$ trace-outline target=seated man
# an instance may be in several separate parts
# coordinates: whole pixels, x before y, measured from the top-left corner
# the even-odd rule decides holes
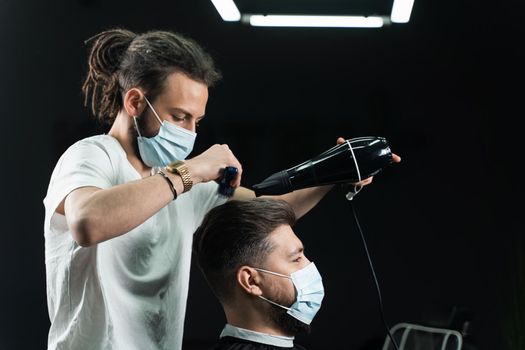
[[[313,262],[309,261],[305,255],[302,243],[292,229],[295,219],[294,211],[286,202],[273,199],[258,198],[244,201],[233,200],[211,210],[206,216],[194,236],[193,248],[199,265],[206,279],[223,307],[227,321],[218,341],[212,349],[216,350],[235,349],[305,349],[294,343],[294,336],[301,332],[309,333],[310,323],[320,307],[324,294],[322,279]]]

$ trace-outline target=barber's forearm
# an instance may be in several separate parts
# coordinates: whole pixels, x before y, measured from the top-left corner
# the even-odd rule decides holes
[[[274,198],[284,200],[290,204],[294,210],[297,218],[301,217],[309,211],[332,189],[333,185],[328,185],[322,186],[302,189],[281,195],[275,196],[266,195],[260,197]],[[236,188],[236,190],[232,199],[245,200],[255,198],[255,192],[243,187]]]
[[[74,238],[81,246],[90,246],[121,235],[140,225],[173,200],[173,195],[166,180],[159,175],[155,175],[144,179],[109,188],[104,190],[91,188],[79,188],[66,197],[65,210],[66,217]],[[179,176],[173,176],[169,175],[178,191],[182,193],[182,182]]]
[[[326,185],[298,190],[285,194],[277,196],[265,196],[284,200],[290,204],[293,208],[298,219],[308,212],[319,203],[320,200],[332,189],[333,185]]]

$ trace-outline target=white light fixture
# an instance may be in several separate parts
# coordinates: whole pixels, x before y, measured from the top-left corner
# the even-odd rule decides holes
[[[391,15],[391,22],[398,23],[406,23],[409,21],[414,1],[415,0],[394,0]]]
[[[217,10],[224,21],[238,21],[241,19],[241,15],[238,9],[233,0],[211,0],[211,1]]]
[[[375,28],[382,27],[384,23],[383,18],[378,16],[371,16],[367,17],[361,16],[325,16],[291,15],[244,15],[242,20],[253,26],[264,26],[287,27],[352,27]]]

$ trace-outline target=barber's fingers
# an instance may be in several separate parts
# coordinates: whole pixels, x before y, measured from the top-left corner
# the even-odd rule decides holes
[[[243,170],[241,163],[238,160],[227,144],[221,144],[220,147],[221,147],[225,150],[226,154],[224,155],[228,158],[226,158],[226,165],[221,169],[223,169],[228,166],[237,168],[237,173],[234,179],[230,182],[230,186],[234,188],[240,187]],[[223,171],[220,172],[223,173]]]
[[[398,163],[401,162],[401,157],[399,155],[392,153],[392,159],[394,163]],[[347,140],[342,137],[338,137],[337,142],[338,145],[345,143],[346,141]]]
[[[353,183],[354,186],[361,187],[368,185],[373,182],[373,176],[371,176],[367,178],[356,183]]]
[[[396,154],[395,155],[393,152],[392,157],[393,162],[397,163],[401,162],[401,157]]]
[[[219,145],[215,145],[211,147],[217,146],[215,147],[224,153],[221,154],[224,158],[221,159],[224,163],[219,166],[221,166],[220,171],[220,176],[223,176],[224,172],[224,168],[229,166],[237,168],[237,174],[234,179],[230,182],[230,186],[236,188],[241,185],[241,181],[243,169],[241,164],[233,152],[227,144],[223,144]]]
[[[224,168],[229,166],[238,168],[237,176],[231,185],[237,188],[240,184],[242,173],[242,166],[227,144],[215,144],[199,155],[191,159],[186,161],[191,168],[192,174],[195,178],[194,181],[201,182],[206,182],[219,179],[222,176]]]
[[[237,173],[234,179],[230,181],[230,186],[234,188],[240,187],[243,170],[241,163],[238,160],[232,151],[227,144],[221,144],[220,147],[221,147],[225,150],[226,162],[225,166],[221,169],[221,174],[223,174],[223,169],[228,166],[237,168]]]

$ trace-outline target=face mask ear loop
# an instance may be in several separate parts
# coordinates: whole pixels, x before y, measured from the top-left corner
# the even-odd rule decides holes
[[[140,132],[139,129],[136,116],[134,116],[133,119],[137,133],[138,133],[139,137],[142,137]]]
[[[359,181],[359,182],[362,181],[360,173],[359,165],[358,165],[356,157],[350,142],[348,141],[350,140],[346,140],[346,142],[350,150],[356,169]],[[361,186],[356,186],[354,188],[355,192],[353,191],[349,191],[346,195],[347,200],[352,200],[354,196],[358,193],[359,193],[362,188]]]
[[[292,279],[291,277],[286,275],[282,274],[267,270],[259,268],[254,268],[255,270],[271,274],[281,277],[288,278],[288,279]]]
[[[144,96],[145,100],[150,108],[153,112],[156,117],[161,125],[162,125],[162,121],[161,119],[149,101],[146,96]]]
[[[287,278],[291,280],[293,279],[289,276],[271,271],[263,269],[258,268],[254,268],[255,270],[271,274],[277,276]],[[258,297],[272,304],[282,308],[286,310],[290,310],[292,308],[286,307],[270,300],[262,296],[260,296]],[[295,290],[295,285],[294,288]]]
[[[262,296],[260,296],[258,297],[274,305],[282,308],[286,310],[290,310],[292,308],[286,307],[270,300]]]

